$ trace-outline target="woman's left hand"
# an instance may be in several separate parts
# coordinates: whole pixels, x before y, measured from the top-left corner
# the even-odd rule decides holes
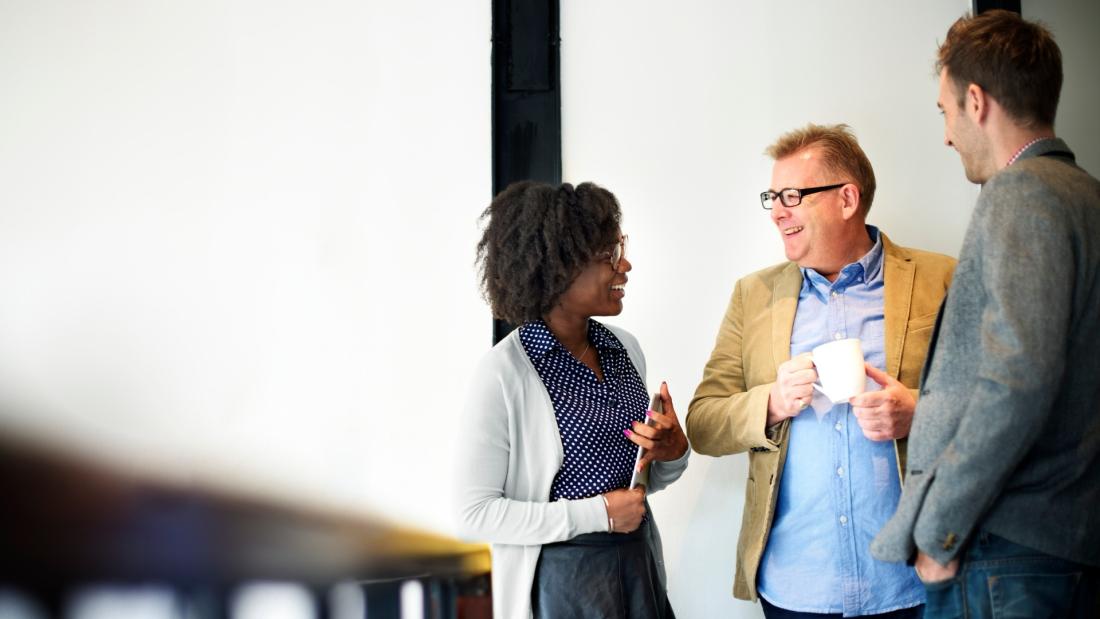
[[[634,422],[632,429],[627,431],[628,439],[637,444],[646,449],[637,467],[640,472],[652,461],[671,461],[682,457],[688,449],[688,441],[682,430],[666,383],[662,382],[660,390],[663,412],[648,411],[652,426],[639,422]]]

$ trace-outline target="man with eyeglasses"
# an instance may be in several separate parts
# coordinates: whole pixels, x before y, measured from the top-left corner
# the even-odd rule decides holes
[[[789,261],[749,275],[737,282],[712,353],[686,416],[687,434],[695,451],[714,457],[748,451],[749,469],[733,593],[738,599],[760,600],[767,617],[876,616],[896,618],[920,617],[924,592],[911,567],[874,560],[869,553],[869,542],[893,512],[900,496],[906,437],[912,420],[919,375],[937,313],[956,262],[949,257],[897,246],[875,227],[864,223],[876,190],[873,168],[848,126],[810,126],[784,134],[766,152],[775,159],[771,187],[759,196],[782,240]],[[821,343],[859,337],[865,357],[869,391],[836,405],[813,390],[817,374],[808,352]]]
[[[913,561],[927,588],[927,617],[1004,617],[1100,617],[1100,214],[1100,181],[1076,165],[1074,154],[1053,129],[1063,78],[1061,52],[1048,29],[1008,11],[990,11],[954,22],[938,52],[940,87],[938,105],[945,120],[945,144],[959,153],[967,179],[982,186],[962,247],[959,267],[934,336],[912,434],[907,483],[897,511],[872,545],[875,556],[892,561]]]

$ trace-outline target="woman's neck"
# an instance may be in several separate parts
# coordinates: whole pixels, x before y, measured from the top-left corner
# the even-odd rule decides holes
[[[565,316],[553,311],[543,318],[549,329],[563,346],[573,354],[579,354],[580,350],[585,347],[588,342],[588,316]]]

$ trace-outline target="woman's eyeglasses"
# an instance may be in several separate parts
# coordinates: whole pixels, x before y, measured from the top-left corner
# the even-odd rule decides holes
[[[622,260],[625,256],[628,239],[628,235],[622,235],[612,249],[601,252],[595,256],[599,259],[608,259],[614,271],[619,272],[620,265]]]

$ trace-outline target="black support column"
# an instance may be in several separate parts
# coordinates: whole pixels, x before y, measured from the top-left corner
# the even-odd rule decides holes
[[[1021,0],[973,0],[973,13],[976,15],[989,10],[1000,9],[1021,13]]]
[[[492,47],[492,132],[493,190],[494,196],[511,183],[522,180],[534,180],[557,184],[561,182],[561,129],[559,0],[493,0]],[[493,320],[493,343],[499,342],[514,327],[500,320]]]

